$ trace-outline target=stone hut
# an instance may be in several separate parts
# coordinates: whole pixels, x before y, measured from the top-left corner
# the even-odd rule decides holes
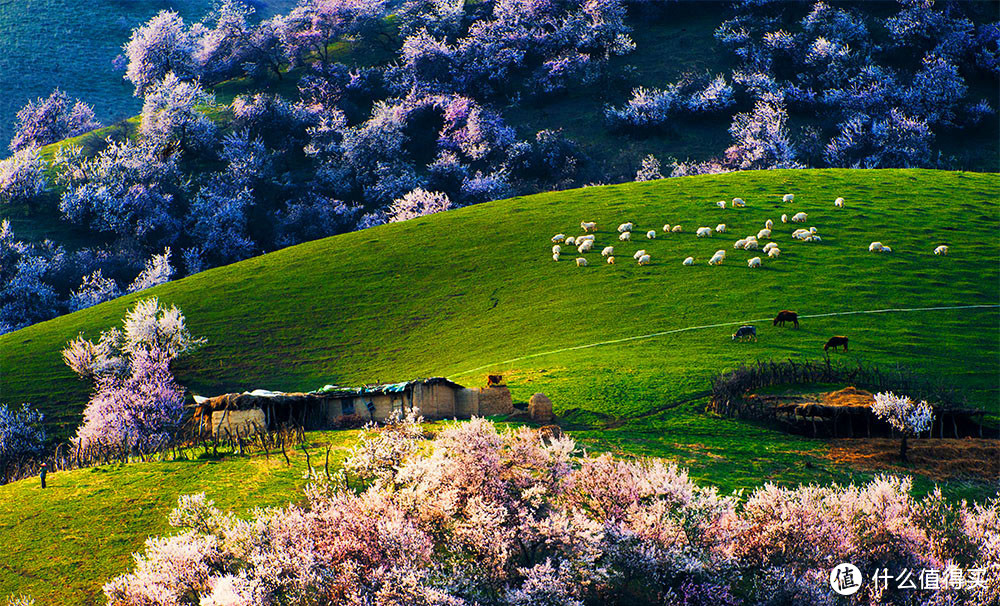
[[[277,392],[265,390],[225,394],[210,398],[195,396],[194,418],[204,431],[219,434],[231,431],[252,431],[254,424],[273,429],[284,424],[300,425],[307,429],[322,429],[332,427],[339,418],[349,415],[379,421],[386,420],[395,410],[405,413],[416,407],[427,419],[448,419],[513,413],[513,401],[506,385],[492,384],[483,388],[465,387],[442,377],[350,388],[328,385],[311,392]]]

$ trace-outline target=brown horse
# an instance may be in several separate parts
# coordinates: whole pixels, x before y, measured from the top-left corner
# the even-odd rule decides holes
[[[832,336],[827,342],[824,346],[824,351],[827,351],[830,347],[834,348],[835,351],[837,347],[842,345],[844,352],[848,352],[848,337],[844,336]]]
[[[798,315],[796,312],[788,310],[781,310],[774,319],[773,323],[774,327],[779,325],[784,326],[785,322],[789,321],[793,322],[795,328],[799,328]]]

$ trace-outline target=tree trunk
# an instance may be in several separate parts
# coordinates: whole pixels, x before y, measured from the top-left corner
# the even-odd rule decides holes
[[[908,448],[907,441],[907,437],[905,433],[903,433],[902,438],[901,444],[900,457],[902,462],[908,462],[907,453]]]

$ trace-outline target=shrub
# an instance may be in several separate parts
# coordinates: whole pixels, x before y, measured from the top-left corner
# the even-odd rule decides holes
[[[16,203],[31,203],[46,190],[47,182],[45,174],[45,164],[38,152],[38,148],[30,147],[15,152],[10,158],[0,161],[0,202],[11,204]]]

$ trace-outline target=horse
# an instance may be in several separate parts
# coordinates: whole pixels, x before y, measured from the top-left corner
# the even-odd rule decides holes
[[[732,336],[732,340],[734,341],[738,339],[742,340],[744,337],[748,337],[755,341],[757,337],[756,332],[755,326],[749,325],[743,325],[738,328],[736,332]]]
[[[788,310],[781,310],[774,319],[773,324],[775,326],[784,326],[785,322],[789,321],[793,322],[795,328],[799,328],[798,315],[796,312]]]
[[[848,337],[844,336],[832,336],[827,342],[824,346],[824,351],[827,351],[830,347],[834,348],[835,351],[837,347],[842,345],[844,353],[848,351]]]

